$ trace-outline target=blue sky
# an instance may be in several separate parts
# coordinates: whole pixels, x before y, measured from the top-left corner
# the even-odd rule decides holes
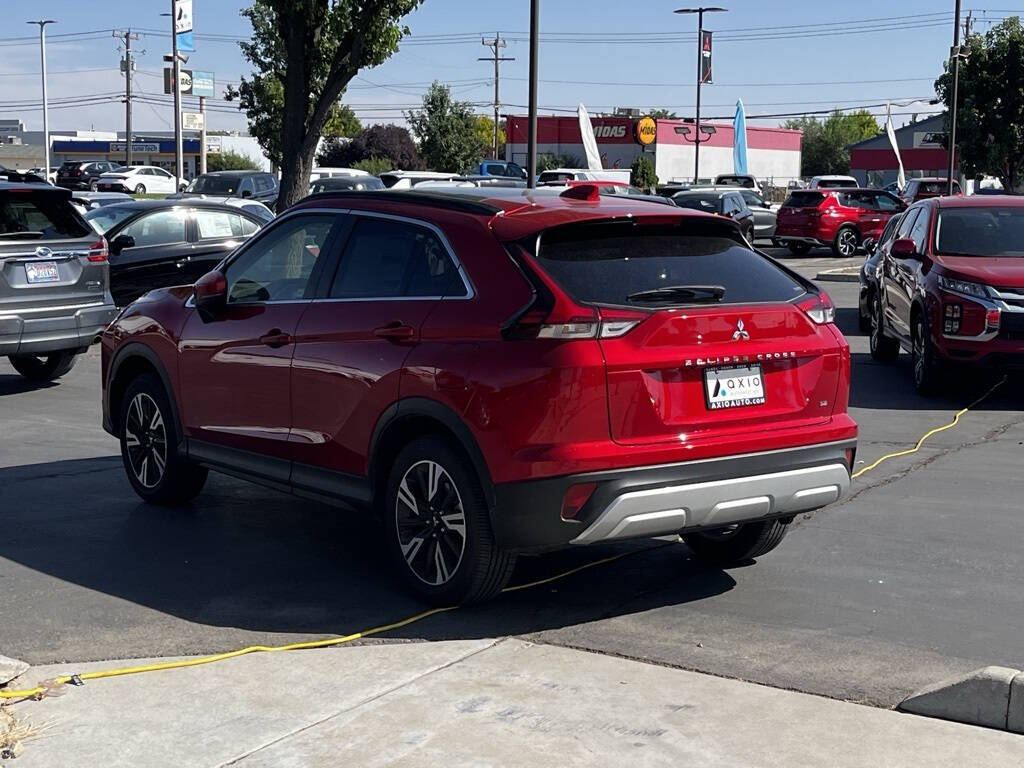
[[[716,31],[714,85],[704,87],[702,115],[731,115],[736,98],[743,98],[749,115],[786,113],[930,97],[951,43],[953,0],[861,0],[855,3],[815,0],[720,0],[730,12],[706,16],[706,27]],[[696,17],[673,15],[683,0],[625,3],[620,0],[542,0],[541,32],[551,38],[540,49],[540,113],[586,103],[592,114],[615,106],[668,107],[683,116],[692,114],[695,95]],[[35,0],[31,3],[7,3],[0,31],[0,118],[21,118],[32,128],[41,128],[41,111],[29,104],[40,100],[37,30],[20,22],[47,17],[60,22],[47,28],[51,129],[123,128],[124,110],[120,102],[102,100],[124,89],[117,43],[109,29],[129,27],[156,32],[168,27],[169,0]],[[401,121],[401,108],[415,104],[431,79],[450,83],[457,96],[487,110],[493,94],[493,66],[476,58],[487,54],[478,37],[499,32],[510,40],[504,54],[517,59],[502,65],[502,101],[510,106],[527,104],[529,0],[427,0],[405,20],[413,34],[391,61],[360,74],[345,97],[365,122]],[[188,66],[216,72],[219,92],[249,70],[236,43],[223,37],[248,35],[249,27],[238,11],[249,3],[238,0],[193,0],[197,50]],[[168,38],[144,33],[137,47],[136,92],[162,97],[161,56],[169,46]],[[1001,19],[1011,12],[1024,13],[1024,3],[1007,0],[967,0],[979,20],[974,29],[987,30],[985,19]],[[171,108],[158,104],[136,104],[135,130],[166,130],[171,125]],[[226,104],[212,103],[209,127],[245,130],[245,118]],[[95,94],[94,104],[71,106],[66,101]],[[57,35],[96,32],[69,39]],[[934,109],[922,105],[897,112]]]

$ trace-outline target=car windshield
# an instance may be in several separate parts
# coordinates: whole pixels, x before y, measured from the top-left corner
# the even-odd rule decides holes
[[[53,193],[35,193],[18,190],[9,192],[0,191],[0,236],[7,240],[17,240],[19,233],[24,233],[25,237],[35,240],[42,240],[75,237],[83,237],[89,233],[69,201]]]
[[[100,234],[104,234],[116,225],[123,221],[137,212],[137,208],[121,207],[114,205],[108,205],[102,207],[96,208],[89,211],[84,215],[85,220]]]
[[[545,232],[541,239],[540,260],[545,269],[578,301],[611,305],[664,304],[667,298],[680,305],[708,299],[707,295],[696,296],[697,288],[714,286],[716,301],[736,303],[787,301],[805,292],[804,287],[765,258],[723,234],[717,221],[709,220],[694,224],[692,220],[675,227],[629,223],[603,223],[561,227]]]
[[[241,177],[231,176],[224,176],[202,175],[192,181],[189,185],[186,191],[201,194],[209,194],[232,195],[235,193],[241,181]]]
[[[937,219],[935,238],[935,249],[938,254],[977,257],[1024,257],[1024,208],[1010,207],[992,208],[991,207],[940,209]]]
[[[917,190],[917,194],[922,195],[945,195],[947,188],[947,181],[930,181],[928,182],[920,182]],[[959,184],[954,181],[954,191],[959,192]]]

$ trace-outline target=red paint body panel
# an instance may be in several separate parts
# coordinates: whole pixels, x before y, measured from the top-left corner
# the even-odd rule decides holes
[[[842,205],[836,195],[855,190],[841,190],[819,190],[825,197],[821,204],[814,208],[792,208],[785,205],[779,209],[775,234],[777,238],[794,237],[811,238],[827,243],[834,240],[840,227],[851,224],[856,228],[861,240],[871,237],[877,239],[891,217],[900,211],[868,211],[855,207]]]

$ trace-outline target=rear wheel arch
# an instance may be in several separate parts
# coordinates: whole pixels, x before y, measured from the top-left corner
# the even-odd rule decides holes
[[[143,344],[133,343],[125,346],[117,354],[111,366],[107,394],[107,410],[115,433],[120,427],[120,403],[131,382],[144,373],[154,373],[161,381],[167,396],[174,419],[180,430],[182,424],[177,404],[175,392],[163,363],[157,354]]]

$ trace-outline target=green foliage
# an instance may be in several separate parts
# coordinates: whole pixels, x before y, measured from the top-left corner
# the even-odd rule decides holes
[[[238,90],[227,94],[238,99],[248,118],[250,133],[257,138],[269,158],[283,169],[279,205],[288,206],[305,194],[316,147],[329,122],[336,119],[333,129],[338,133],[353,129],[339,102],[351,79],[362,69],[380,65],[396,51],[401,37],[409,31],[398,22],[420,4],[421,0],[256,0],[240,13],[251,22],[253,32],[250,39],[239,44],[254,71],[251,77],[243,78]]]
[[[487,148],[485,152],[488,158],[493,150],[494,136],[494,122],[492,118],[485,115],[477,115],[475,119],[475,132],[478,143],[483,147]],[[503,150],[506,143],[506,133],[503,125],[499,125],[498,138],[498,158],[502,157],[504,153]]]
[[[323,137],[355,137],[362,129],[362,125],[352,109],[349,105],[338,104],[329,117],[323,129]]]
[[[865,110],[845,114],[837,110],[822,122],[809,116],[784,122],[783,127],[803,131],[802,148],[802,175],[808,176],[830,174],[850,174],[850,158],[847,146],[878,135],[879,127],[873,116]]]
[[[983,34],[972,34],[965,39],[966,57],[960,61],[956,140],[961,169],[967,176],[988,175],[998,176],[1007,190],[1016,190],[1024,181],[1024,28],[1019,17],[1013,15]],[[949,110],[952,98],[952,75],[947,64],[946,71],[935,83],[937,93]]]
[[[394,169],[392,162],[389,159],[380,157],[371,157],[353,164],[351,167],[366,171],[376,176]]]
[[[217,153],[208,153],[207,158],[207,169],[211,172],[215,171],[234,170],[259,170],[259,163],[249,155],[231,150],[225,152]]]
[[[662,108],[657,109],[648,110],[647,115],[655,119],[677,119],[678,115],[673,111]]]
[[[630,184],[647,192],[657,186],[658,180],[653,164],[647,154],[640,154],[631,165]]]
[[[372,159],[389,162],[390,167],[386,169],[419,170],[425,166],[407,129],[396,125],[374,125],[360,131],[353,139],[334,138],[326,140],[317,158],[318,165],[326,167],[355,167]]]
[[[544,154],[537,157],[537,167],[536,169],[538,174],[544,171],[559,168],[580,168],[583,164],[579,157],[566,154]]]
[[[434,81],[422,98],[423,106],[421,110],[411,111],[406,115],[413,134],[419,141],[419,150],[431,170],[456,173],[468,173],[486,152],[487,144],[481,144],[476,132],[477,117],[469,103],[453,100],[449,87]]]

